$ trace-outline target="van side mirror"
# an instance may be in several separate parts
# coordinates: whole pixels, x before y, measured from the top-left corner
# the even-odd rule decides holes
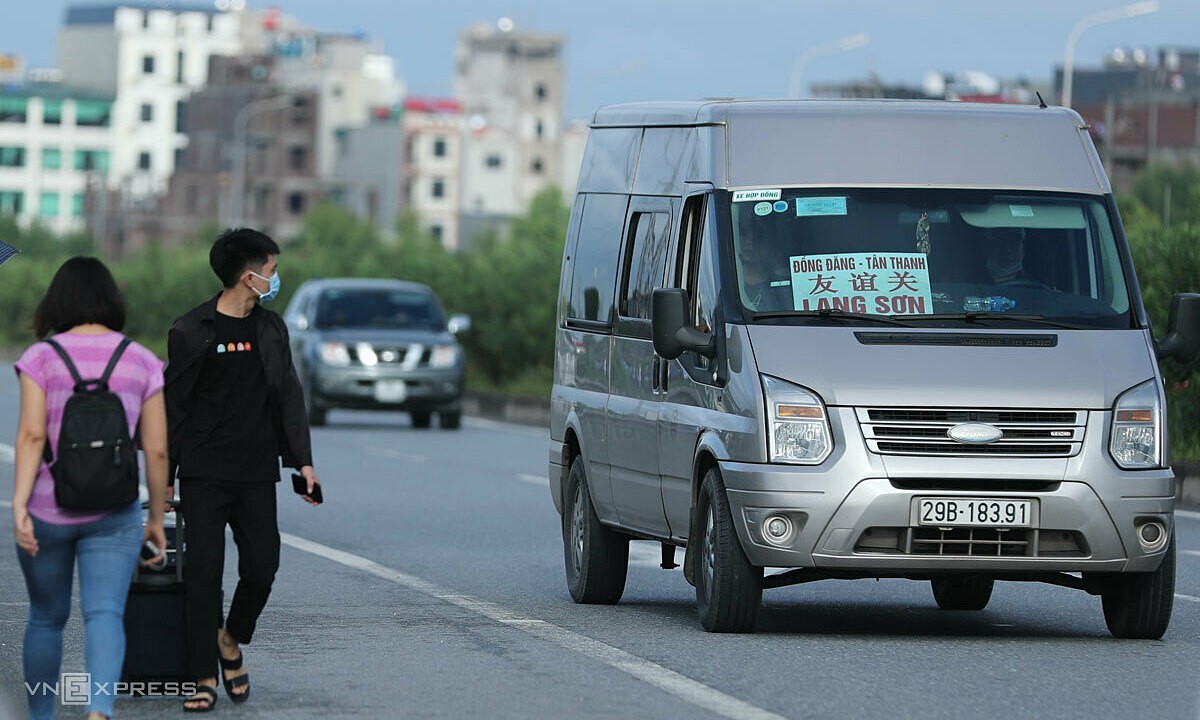
[[[463,314],[455,314],[448,319],[447,328],[451,334],[456,335],[470,330],[471,324],[470,316]]]
[[[686,320],[688,309],[688,297],[685,290],[676,288],[658,288],[653,291],[652,299],[651,318],[654,350],[659,356],[669,360],[677,359],[684,351],[692,350],[710,358],[715,357],[716,351],[712,333],[705,333],[691,326]]]
[[[1200,353],[1200,294],[1192,293],[1178,293],[1172,299],[1169,312],[1167,335],[1156,341],[1156,356],[1161,359],[1169,357],[1186,364],[1195,359]]]

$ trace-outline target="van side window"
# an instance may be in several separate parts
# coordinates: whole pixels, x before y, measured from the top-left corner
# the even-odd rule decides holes
[[[588,194],[583,210],[572,272],[572,282],[567,311],[568,322],[574,320],[611,326],[613,319],[613,298],[618,266],[620,241],[628,202],[628,195]]]
[[[715,266],[713,231],[715,223],[711,216],[714,209],[705,194],[688,198],[683,212],[682,239],[679,245],[681,256],[677,265],[683,272],[679,285],[687,290],[692,304],[692,322],[694,327],[708,333],[713,326],[712,313],[717,304],[717,286]]]
[[[651,302],[653,290],[662,286],[666,263],[670,226],[668,213],[639,212],[633,215],[630,232],[632,240],[628,245],[624,285],[620,309],[620,316],[641,319],[650,319]]]

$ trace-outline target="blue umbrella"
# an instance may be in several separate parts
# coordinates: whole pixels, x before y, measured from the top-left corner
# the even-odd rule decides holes
[[[0,240],[0,265],[2,265],[20,252],[12,246]]]

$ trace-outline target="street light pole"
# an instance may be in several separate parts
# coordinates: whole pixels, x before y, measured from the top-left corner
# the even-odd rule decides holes
[[[1064,53],[1063,74],[1063,85],[1061,103],[1064,107],[1071,107],[1073,85],[1074,57],[1077,43],[1081,35],[1087,30],[1098,25],[1156,12],[1159,8],[1159,0],[1146,0],[1086,16],[1073,27],[1068,36]]]
[[[273,110],[289,107],[294,99],[290,94],[253,101],[240,108],[234,119],[234,138],[233,143],[234,161],[229,226],[240,227],[245,224],[244,213],[244,199],[246,180],[246,145],[249,119],[254,115]]]
[[[788,97],[796,98],[801,97],[801,76],[808,63],[819,57],[851,50],[868,45],[870,41],[869,35],[865,33],[857,33],[829,43],[809,48],[798,56],[794,63],[790,77]]]

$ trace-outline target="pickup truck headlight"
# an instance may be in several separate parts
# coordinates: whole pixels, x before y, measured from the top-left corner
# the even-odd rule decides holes
[[[801,387],[776,378],[765,375],[761,377],[767,409],[768,421],[768,453],[770,462],[797,464],[820,464],[828,457],[832,449],[832,439],[826,411],[822,401],[816,394]]]
[[[1110,445],[1110,454],[1119,466],[1126,469],[1159,468],[1163,466],[1163,443],[1164,420],[1162,416],[1162,406],[1156,380],[1149,380],[1128,390],[1119,396],[1114,406]]]
[[[323,342],[320,346],[320,358],[323,363],[333,366],[346,366],[350,364],[351,360],[348,348],[345,343],[337,342]]]
[[[434,368],[442,368],[455,366],[458,356],[458,348],[454,345],[436,345],[433,349],[430,358],[430,366]]]

